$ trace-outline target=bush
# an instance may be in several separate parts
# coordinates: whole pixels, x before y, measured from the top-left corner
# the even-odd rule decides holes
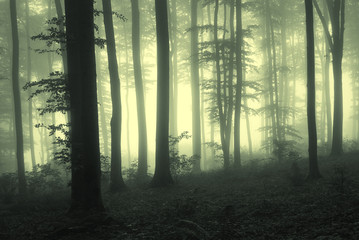
[[[14,173],[5,173],[0,175],[0,198],[3,203],[10,203],[13,201],[16,194],[17,186],[17,175]]]
[[[170,161],[170,167],[171,173],[175,180],[176,181],[177,181],[179,176],[187,174],[189,174],[192,170],[194,162],[197,160],[198,156],[194,156],[188,157],[189,156],[182,154],[181,156],[179,153],[177,145],[183,139],[189,139],[190,137],[187,131],[181,133],[178,137],[169,136],[169,145],[170,153],[169,151]]]
[[[48,163],[43,165],[38,165],[38,171],[27,172],[27,176],[28,189],[29,193],[34,194],[43,193],[41,194],[51,193],[55,191],[62,190],[66,189],[66,181],[62,174],[60,170],[55,168],[51,166],[52,165]]]

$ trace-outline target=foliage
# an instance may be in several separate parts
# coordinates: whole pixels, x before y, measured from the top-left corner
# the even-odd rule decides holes
[[[343,151],[345,152],[349,152],[358,151],[359,149],[359,145],[358,141],[350,139],[346,139],[346,137],[343,141]]]
[[[169,153],[170,159],[170,167],[171,173],[175,180],[178,180],[178,177],[182,175],[189,174],[192,170],[193,165],[194,163],[198,158],[198,156],[194,156],[188,157],[188,156],[184,154],[180,155],[177,146],[179,142],[183,139],[189,139],[191,136],[188,135],[188,131],[184,131],[186,132],[182,132],[178,137],[169,136],[169,145],[170,149]]]
[[[76,220],[65,216],[69,195],[51,195],[54,197],[30,198],[28,202],[9,205],[0,205],[0,220],[1,238],[6,239],[64,239],[156,239],[160,240],[175,239],[288,239],[359,239],[358,219],[359,215],[358,206],[359,196],[357,191],[345,191],[339,194],[334,191],[329,179],[324,178],[317,182],[305,182],[297,187],[288,183],[287,175],[290,171],[290,163],[285,166],[286,171],[273,161],[258,167],[260,171],[253,173],[251,169],[244,165],[240,171],[218,171],[196,175],[189,175],[181,177],[181,185],[176,185],[166,189],[136,188],[118,195],[104,194],[104,201],[108,207],[108,214],[103,222],[94,222],[89,220],[98,216],[91,216]],[[359,180],[358,176],[359,166],[356,154],[344,156],[341,161],[345,162],[346,176],[352,178],[353,182]],[[333,171],[333,166],[326,160],[320,159],[322,174],[328,177]],[[297,163],[299,169],[305,169],[308,160],[300,159]]]
[[[47,194],[51,193],[65,189],[67,185],[64,177],[62,172],[59,168],[55,167],[50,163],[45,164],[37,166],[38,171],[27,172],[27,176],[28,190],[30,194]]]
[[[40,115],[44,115],[45,113],[49,113],[60,112],[64,114],[69,110],[69,102],[70,98],[68,89],[68,85],[65,78],[64,73],[56,71],[57,72],[51,72],[49,78],[45,79],[41,79],[40,81],[27,82],[23,88],[25,90],[31,89],[35,89],[30,95],[30,99],[38,96],[47,95],[46,104],[43,108],[38,108]]]
[[[0,200],[4,203],[11,203],[13,200],[16,194],[18,184],[17,175],[14,173],[5,173],[0,175]]]

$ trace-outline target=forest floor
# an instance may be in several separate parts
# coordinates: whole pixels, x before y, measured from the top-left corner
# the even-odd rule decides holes
[[[24,202],[0,203],[0,239],[8,240],[55,239],[79,239],[83,240],[110,239],[220,239],[333,239],[359,239],[359,153],[349,153],[338,159],[320,158],[319,163],[323,177],[319,181],[313,182],[304,181],[308,166],[306,160],[299,161],[297,169],[293,169],[290,163],[278,164],[274,163],[254,164],[245,167],[240,171],[217,171],[179,178],[177,184],[168,188],[156,189],[145,187],[134,187],[124,193],[113,195],[105,193],[103,198],[108,214],[101,216],[90,216],[85,219],[71,219],[66,214],[69,203],[67,194],[50,194],[33,197]]]

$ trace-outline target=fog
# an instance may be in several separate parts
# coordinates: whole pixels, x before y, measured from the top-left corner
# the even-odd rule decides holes
[[[290,107],[286,120],[296,132],[297,137],[288,136],[288,140],[295,140],[295,148],[303,157],[307,156],[306,75],[306,56],[304,4],[297,1],[287,1],[285,9],[280,10],[283,6],[275,1],[271,7],[275,42],[278,87],[280,107]],[[265,44],[266,38],[261,9],[260,1],[248,1],[244,4],[243,13],[244,44],[243,49],[251,65],[245,69],[245,83],[257,84],[255,88],[245,87],[248,94],[247,105],[242,107],[240,130],[240,145],[243,162],[274,155],[264,146],[265,139],[263,125],[266,90],[263,81],[267,76],[267,56]],[[122,140],[121,147],[123,167],[127,168],[138,160],[138,130],[132,54],[131,29],[132,25],[130,1],[113,2],[113,11],[124,16],[120,18],[114,16],[114,24],[121,89],[122,115]],[[177,76],[172,76],[178,84],[177,122],[178,126],[177,134],[188,131],[188,135],[193,136],[192,121],[191,80],[191,28],[190,5],[188,1],[179,1],[175,10],[171,2],[169,6],[170,26],[170,38],[177,34],[178,70]],[[155,163],[156,107],[156,28],[154,2],[142,0],[140,4],[140,24],[142,76],[144,87],[148,145],[149,172],[153,172]],[[343,138],[345,150],[357,148],[358,128],[356,91],[357,65],[357,39],[356,14],[358,6],[356,1],[348,1],[343,60]],[[201,126],[205,139],[201,136],[202,153],[202,167],[206,164],[205,170],[222,167],[220,162],[210,158],[211,148],[204,143],[211,142],[211,122],[214,122],[214,142],[221,144],[218,121],[210,117],[211,95],[202,87],[209,80],[213,79],[213,61],[205,55],[210,49],[209,43],[213,37],[213,28],[203,27],[213,23],[213,15],[214,5],[208,1],[204,1],[199,4],[198,14],[199,64],[201,93],[201,104],[204,99],[204,126]],[[1,129],[2,146],[1,153],[1,172],[15,171],[13,111],[10,92],[11,88],[10,66],[11,52],[11,42],[8,6],[6,1],[1,1],[1,83],[2,114]],[[24,87],[26,80],[27,55],[26,39],[39,34],[47,35],[49,27],[55,28],[55,24],[47,25],[46,20],[57,17],[55,3],[44,1],[29,1],[29,18],[26,18],[24,3],[18,3],[18,11],[20,42],[20,87]],[[316,47],[316,110],[318,137],[319,155],[327,155],[332,143],[328,141],[328,130],[326,126],[323,87],[323,62],[325,58],[325,36],[318,14],[314,12],[315,43]],[[35,109],[44,106],[48,93],[33,97],[33,112],[32,110],[34,148],[36,165],[51,162],[56,148],[51,143],[54,138],[49,136],[49,131],[35,126],[41,124],[49,125],[54,118],[57,125],[66,123],[67,115],[62,113],[46,113],[41,116]],[[110,86],[106,46],[96,46],[96,64],[97,78],[101,85],[102,96],[98,98],[101,154],[105,155],[105,144],[110,149],[110,129],[111,109]],[[61,56],[58,53],[59,44],[53,41],[50,47],[46,47],[46,40],[37,39],[30,41],[31,71],[31,83],[48,77],[50,72],[63,71]],[[24,133],[25,161],[26,171],[32,170],[29,136],[27,100],[29,92],[35,91],[36,86],[25,91],[21,90]],[[226,40],[230,39],[229,20],[230,3],[224,12],[222,3],[219,7],[218,24],[223,27],[224,16],[226,19]],[[179,153],[192,156],[192,137],[179,141]],[[95,32],[97,38],[106,39],[101,12],[95,19],[98,28]],[[244,109],[250,109],[248,114],[254,155],[249,156],[247,126]],[[329,86],[332,116],[334,111],[333,69],[330,63]],[[286,65],[283,65],[283,43],[282,34],[285,29]],[[173,31],[174,10],[177,17],[177,30]],[[104,140],[103,129],[108,130],[108,140]],[[95,8],[102,12],[102,4],[96,3]],[[26,21],[29,22],[29,36],[26,35]],[[56,130],[55,137],[64,137],[60,132]],[[233,150],[233,133],[231,136],[231,153]],[[218,35],[221,40],[223,32],[221,28]],[[207,159],[203,158],[205,150]],[[173,52],[171,58],[173,65]]]

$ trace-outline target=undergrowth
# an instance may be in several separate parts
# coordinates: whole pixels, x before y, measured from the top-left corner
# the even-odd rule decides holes
[[[66,211],[69,204],[69,189],[53,194],[43,194],[40,198],[35,194],[25,202],[17,201],[16,197],[9,202],[0,204],[0,239],[199,239],[359,239],[359,207],[358,176],[359,168],[358,153],[351,153],[339,159],[319,158],[322,179],[315,182],[306,182],[307,161],[302,159],[289,160],[280,164],[275,161],[266,161],[256,165],[247,164],[239,170],[224,171],[220,170],[194,175],[178,175],[178,182],[171,187],[158,189],[138,187],[114,196],[105,192],[103,196],[108,216],[103,221],[94,223],[73,220],[66,216]]]

